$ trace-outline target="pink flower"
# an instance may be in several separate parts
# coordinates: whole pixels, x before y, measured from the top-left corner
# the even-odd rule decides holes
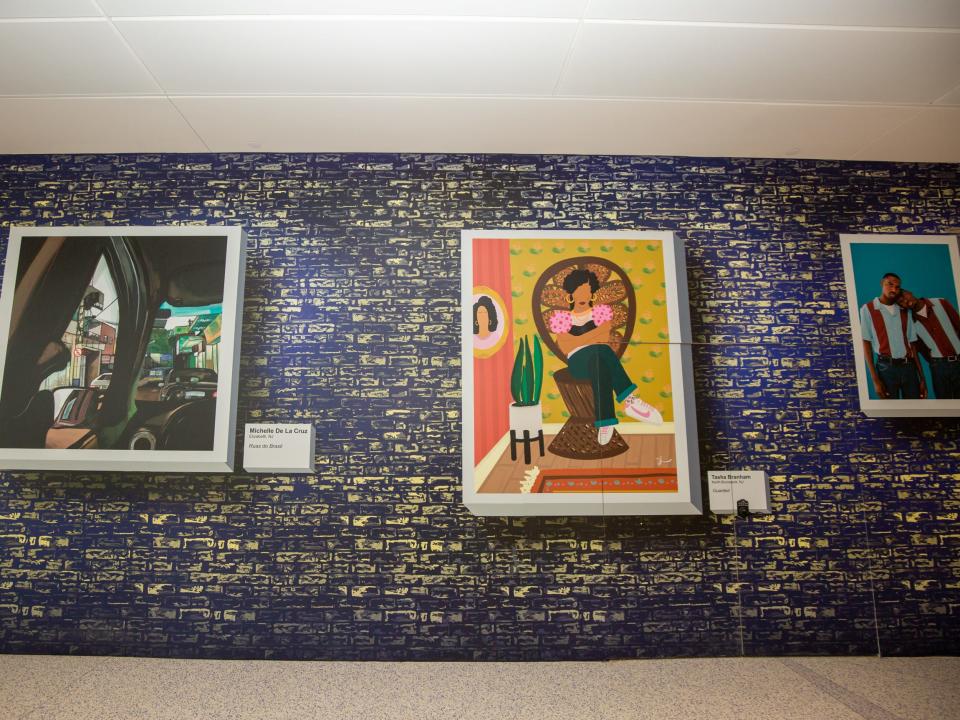
[[[565,311],[556,311],[550,316],[549,323],[549,328],[552,333],[557,334],[563,334],[569,332],[572,327],[572,318],[570,313]]]
[[[613,316],[613,312],[610,306],[605,304],[593,306],[592,313],[592,318],[595,325],[599,326],[611,320]]]

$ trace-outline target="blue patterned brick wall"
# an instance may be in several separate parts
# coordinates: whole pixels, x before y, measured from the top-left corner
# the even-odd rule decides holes
[[[319,470],[313,478],[11,472],[0,477],[0,651],[242,658],[432,659],[544,659],[799,653],[956,653],[960,634],[960,446],[957,420],[870,420],[857,413],[838,240],[838,232],[959,232],[960,171],[953,165],[618,157],[283,154],[0,157],[1,224],[241,224],[250,234],[239,421],[310,421],[318,430]],[[685,238],[694,329],[702,465],[706,468],[766,468],[772,476],[776,515],[750,518],[480,519],[459,505],[459,231],[463,228],[666,229]]]

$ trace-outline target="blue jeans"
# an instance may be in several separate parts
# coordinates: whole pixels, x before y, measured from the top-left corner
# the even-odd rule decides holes
[[[886,387],[891,399],[919,399],[920,395],[919,379],[916,366],[913,362],[895,364],[891,361],[878,358],[876,362],[876,367],[878,374]]]
[[[933,396],[937,399],[960,399],[960,361],[949,362],[941,358],[931,358],[929,363],[934,391]]]
[[[579,380],[590,380],[592,384],[595,414],[595,426],[600,427],[619,424],[615,412],[613,398],[615,392],[618,403],[624,401],[637,387],[626,374],[618,356],[608,345],[596,344],[581,348],[568,358],[568,366],[571,376]]]

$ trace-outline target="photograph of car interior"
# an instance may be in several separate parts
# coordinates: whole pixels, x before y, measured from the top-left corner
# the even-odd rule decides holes
[[[226,237],[170,237],[23,237],[20,249],[0,397],[0,447],[49,449],[212,450],[214,440],[221,319],[226,255]]]

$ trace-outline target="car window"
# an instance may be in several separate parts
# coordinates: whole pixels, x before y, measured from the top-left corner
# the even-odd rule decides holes
[[[91,277],[87,280],[88,286],[61,339],[63,343],[70,352],[70,361],[63,369],[48,376],[41,385],[41,389],[53,389],[63,387],[97,387],[105,390],[111,381],[119,326],[119,310],[116,286],[105,258],[101,257]]]
[[[64,419],[69,419],[74,410],[74,407],[79,396],[75,393],[64,405],[59,416]]]

